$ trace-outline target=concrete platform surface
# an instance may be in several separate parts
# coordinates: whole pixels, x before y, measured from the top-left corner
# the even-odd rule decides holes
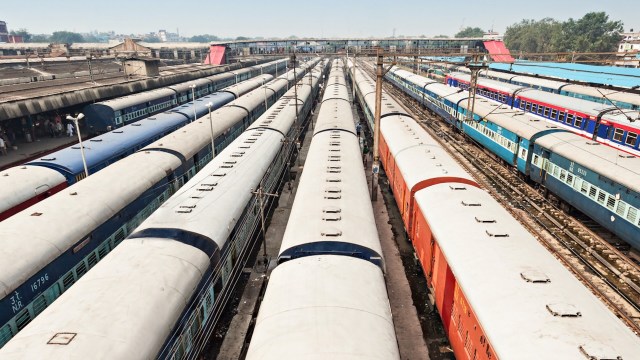
[[[2,155],[0,152],[0,171],[10,167],[17,166],[26,162],[62,148],[78,143],[77,135],[71,137],[65,136],[55,137],[54,138],[46,137],[36,139],[36,141],[28,142],[22,140],[18,140],[11,146],[16,146],[17,150],[12,147],[8,148],[7,155]],[[85,138],[83,134],[83,139]]]

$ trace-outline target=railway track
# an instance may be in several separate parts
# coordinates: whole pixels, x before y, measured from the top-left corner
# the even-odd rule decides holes
[[[547,248],[620,318],[635,332],[640,335],[640,268],[611,244],[586,227],[578,220],[557,207],[537,190],[519,177],[516,171],[505,166],[491,154],[486,153],[484,149],[470,139],[452,129],[450,125],[436,115],[432,115],[413,99],[386,81],[383,88],[393,96],[400,99],[406,110],[422,121],[419,123],[468,170],[477,180],[487,190]],[[366,70],[374,78],[372,67]]]

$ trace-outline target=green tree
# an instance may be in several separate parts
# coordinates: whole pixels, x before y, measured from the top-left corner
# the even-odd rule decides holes
[[[569,19],[565,22],[559,22],[549,17],[538,21],[532,20],[524,20],[507,28],[504,38],[505,45],[511,50],[532,53],[579,52],[615,52],[620,39],[620,34],[623,30],[623,23],[619,21],[610,21],[608,15],[603,12],[586,13],[580,20]]]
[[[64,31],[55,31],[50,37],[49,41],[53,43],[64,43],[68,44],[84,42],[84,38],[81,34],[72,32]]]
[[[96,36],[92,34],[86,34],[84,35],[83,36],[83,42],[90,43],[98,43],[102,41]]]
[[[557,51],[595,52],[615,52],[621,39],[620,33],[624,30],[622,21],[610,21],[608,15],[604,12],[592,12],[584,15],[581,19],[577,20],[570,19],[563,24],[563,31],[566,41],[562,43],[563,48]]]
[[[562,30],[562,24],[551,18],[546,18],[539,21],[531,20],[522,20],[520,23],[509,26],[505,32],[504,41],[506,46],[511,50],[532,53],[556,52],[563,37]]]
[[[455,33],[455,38],[474,38],[481,37],[484,35],[485,31],[478,27],[470,28],[472,27],[467,27],[456,34]]]
[[[434,38],[449,38],[449,36],[447,35],[441,35],[443,34],[434,36]]]
[[[216,41],[220,41],[219,37],[218,37],[214,35],[205,34],[201,35],[197,35],[193,36],[188,40],[191,42],[198,42],[202,43]]]
[[[239,36],[234,39],[239,41],[242,40],[249,40],[249,37]]]
[[[49,43],[50,41],[50,36],[46,34],[35,34],[31,36],[30,41],[30,42],[35,43]]]

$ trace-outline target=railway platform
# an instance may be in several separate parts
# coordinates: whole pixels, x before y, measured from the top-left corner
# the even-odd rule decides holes
[[[67,147],[78,142],[77,135],[70,137],[65,135],[53,138],[46,136],[48,137],[39,138],[34,141],[28,142],[17,139],[7,150],[7,155],[0,154],[0,171],[4,170],[11,167],[20,165],[24,163],[47,154],[65,147]],[[83,140],[87,138],[83,133]]]

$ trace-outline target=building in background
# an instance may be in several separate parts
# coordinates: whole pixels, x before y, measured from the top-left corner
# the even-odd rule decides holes
[[[0,21],[0,42],[5,42],[3,43],[9,42],[9,36],[7,27],[6,22],[2,21]]]
[[[159,30],[158,33],[158,37],[161,41],[162,42],[179,42],[180,38],[179,33],[172,33],[168,32],[165,30]]]
[[[629,67],[640,67],[640,32],[633,32],[633,28],[629,31],[631,32],[621,33],[622,39],[618,47],[617,61],[615,63],[616,66]]]
[[[0,43],[23,43],[24,41],[23,36],[21,35],[15,35],[9,34],[8,28],[6,22],[4,21],[0,21]]]

